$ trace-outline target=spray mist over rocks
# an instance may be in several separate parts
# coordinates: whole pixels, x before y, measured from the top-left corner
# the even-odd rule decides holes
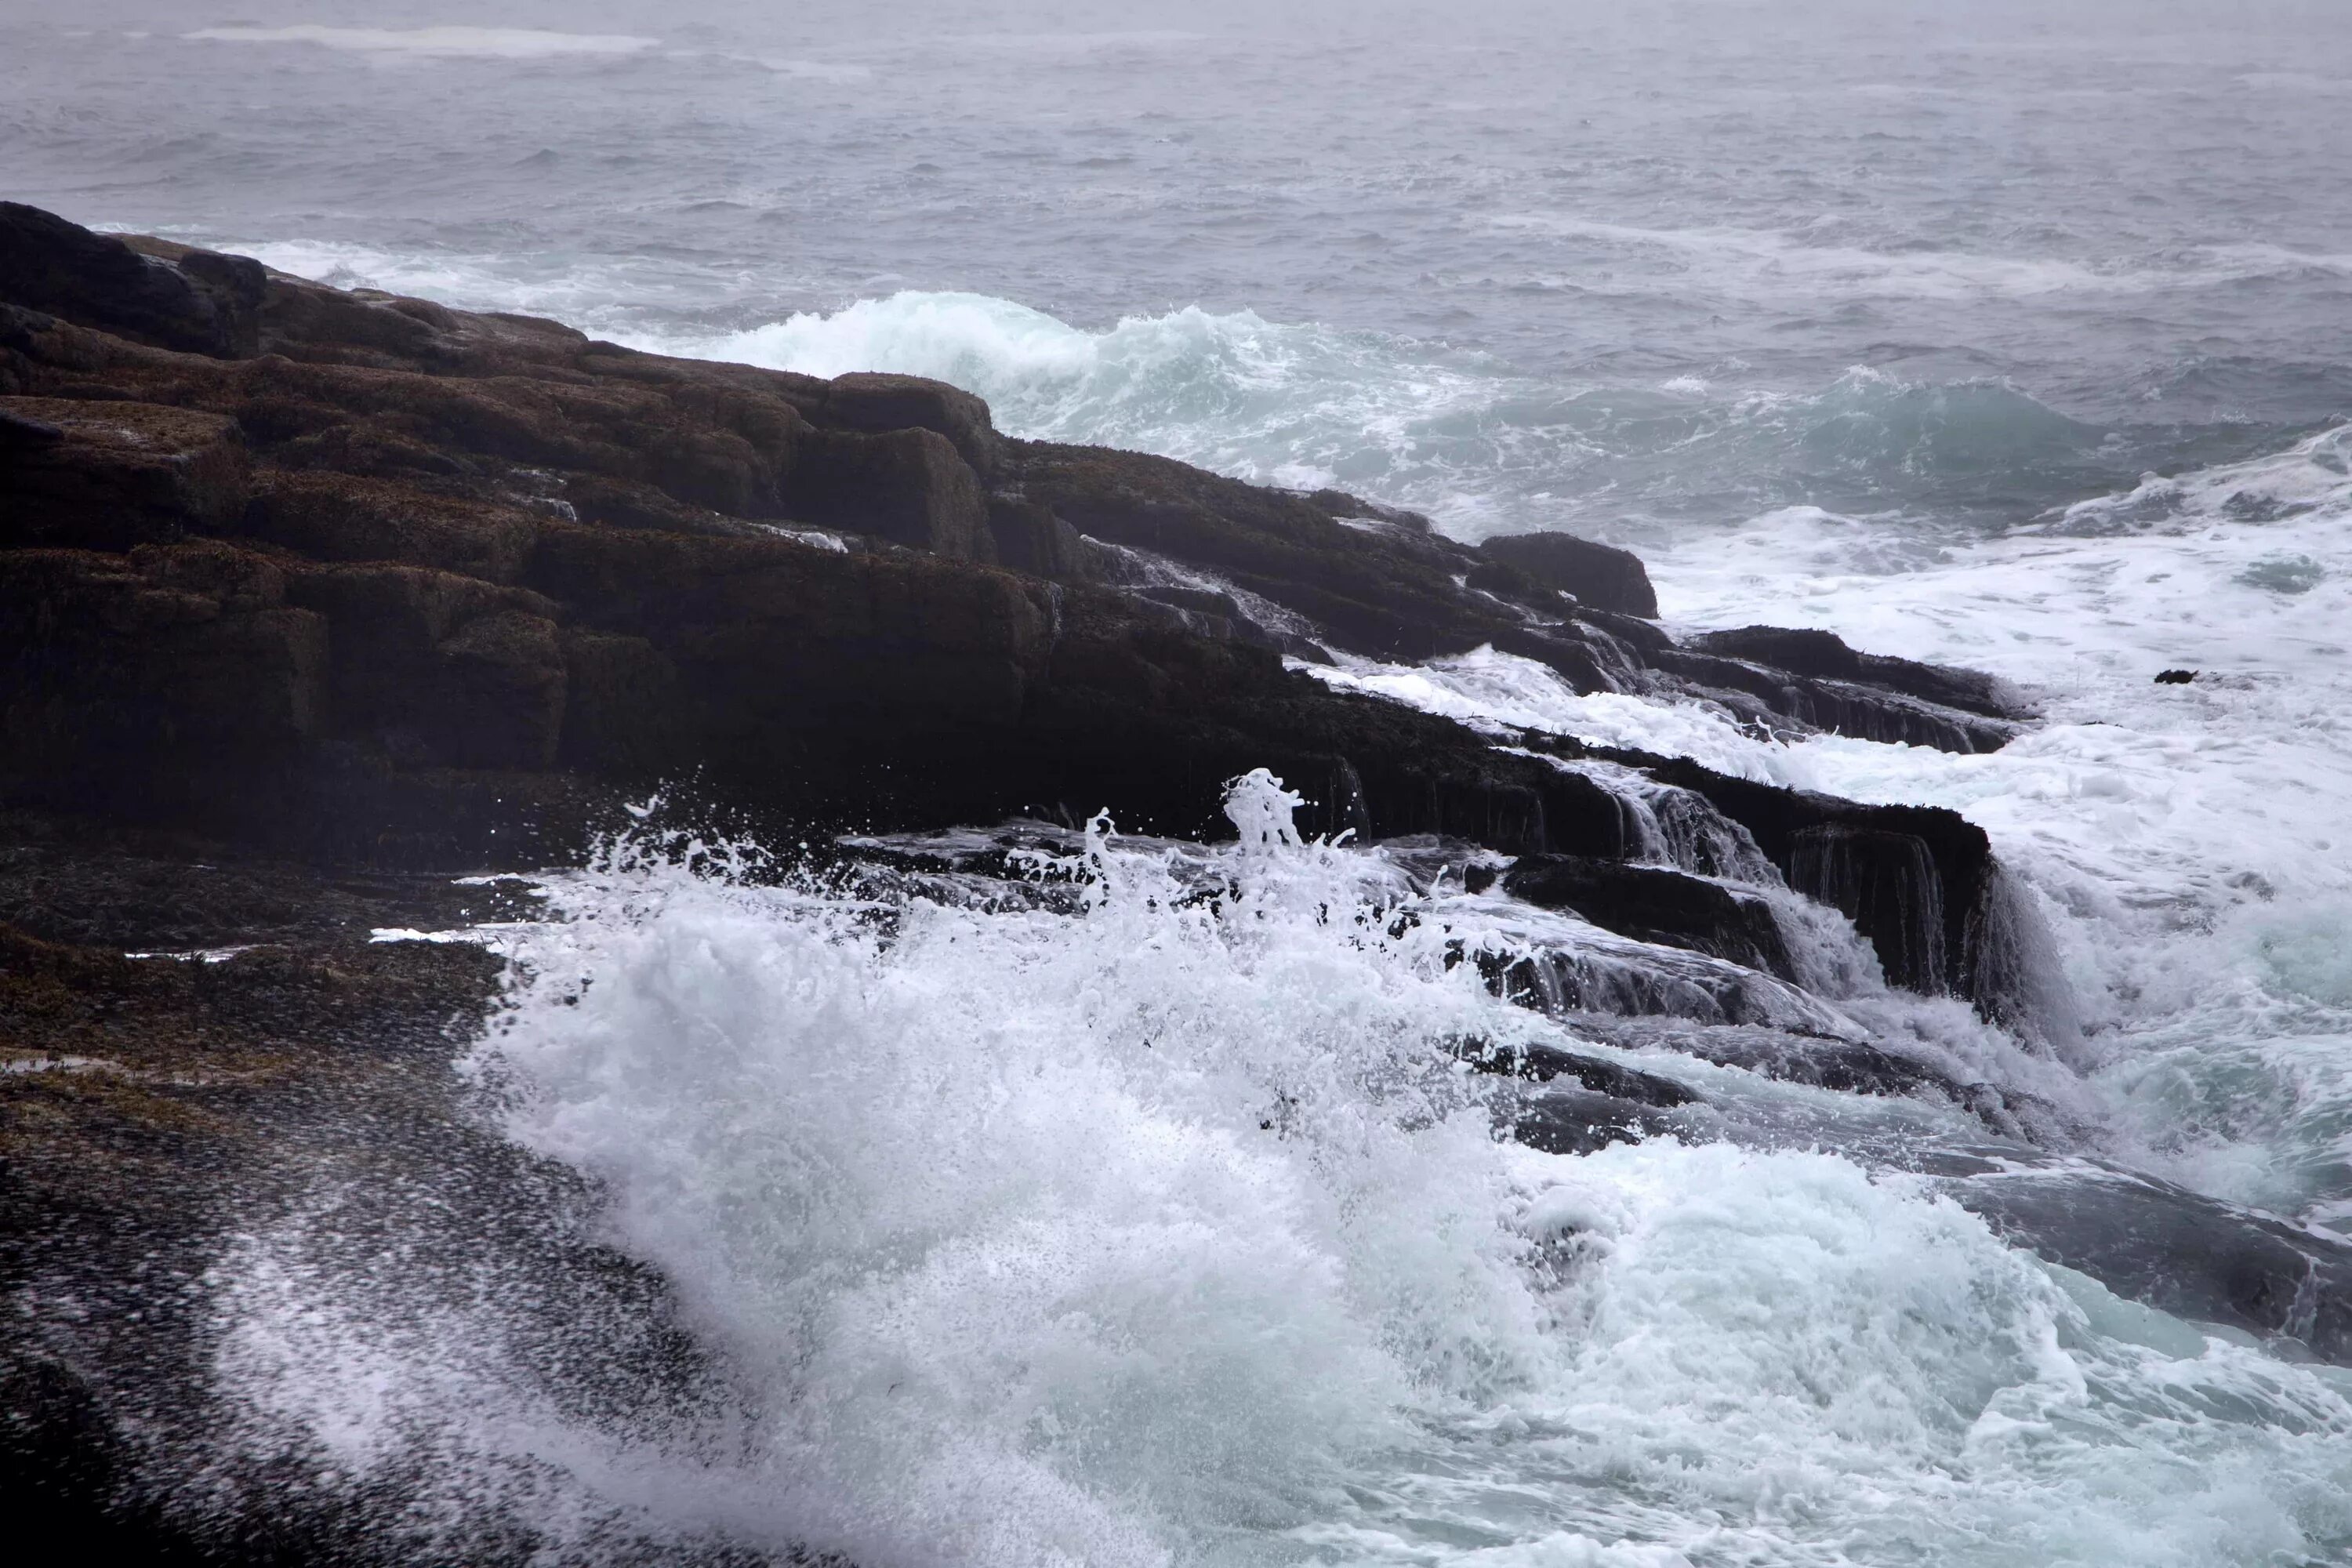
[[[551,919],[519,939],[509,1011],[473,1058],[515,1140],[591,1175],[615,1245],[661,1271],[743,1402],[726,1516],[863,1561],[1121,1563],[1363,1561],[1644,1564],[1828,1560],[2003,1563],[2097,1547],[2116,1563],[2266,1562],[2298,1541],[2352,1540],[2352,1382],[2209,1337],[2009,1246],[1930,1184],[1830,1152],[1654,1138],[1576,1159],[1497,1138],[1516,1081],[1465,1070],[1449,1040],[1640,1061],[1496,995],[1463,952],[1490,941],[1475,896],[1416,880],[1393,854],[1301,837],[1297,795],[1262,769],[1229,785],[1225,847],[1121,838],[1101,816],[995,883],[928,881],[881,867],[777,877],[742,848],[624,838],[590,868],[548,881]],[[1683,1079],[1730,1101],[1745,1074],[1681,1059]],[[1954,1136],[1965,1114],[1911,1108],[1912,1137]],[[2195,1468],[2152,1470],[2137,1460],[2158,1433]],[[1950,1556],[1953,1522],[1980,1547]]]

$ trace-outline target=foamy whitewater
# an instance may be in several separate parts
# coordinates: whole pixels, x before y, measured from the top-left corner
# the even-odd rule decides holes
[[[1529,726],[1862,800],[1949,805],[1988,830],[2034,947],[2032,1016],[2014,1033],[1886,985],[1850,930],[1655,801],[1658,856],[1780,899],[1805,983],[1768,997],[1775,1026],[1877,1045],[2009,1098],[2007,1131],[1946,1096],[1871,1098],[1799,1087],[1499,1001],[1471,958],[1561,950],[1599,976],[1664,961],[1578,921],[1431,878],[1407,848],[1299,843],[1277,780],[1238,780],[1222,847],[1058,834],[1009,877],[905,871],[903,845],[825,871],[778,872],[745,846],[685,855],[659,816],[588,870],[551,875],[546,922],[489,934],[519,960],[510,1006],[466,1068],[509,1139],[593,1181],[611,1244],[667,1281],[719,1381],[663,1418],[598,1416],[530,1370],[495,1277],[463,1311],[386,1269],[331,1269],[320,1215],[249,1237],[220,1283],[225,1380],[252,1403],[255,1452],[299,1432],[343,1479],[427,1475],[425,1542],[495,1493],[590,1557],[613,1524],[897,1564],[1386,1563],[1559,1568],[2352,1563],[2352,1375],[2277,1341],[2140,1306],[2004,1238],[1953,1163],[1987,1154],[2083,1191],[2127,1171],[2337,1240],[2352,1237],[2352,213],[2340,132],[2352,39],[2326,5],[1743,5],[1692,4],[1627,17],[1488,3],[1444,18],[1377,9],[895,8],[887,19],[614,4],[85,9],[0,19],[0,155],[10,190],[83,221],[205,240],[310,276],[561,318],[634,345],[807,371],[909,370],[975,389],[1013,434],[1150,448],[1267,483],[1338,486],[1426,512],[1456,537],[1562,527],[1640,549],[1671,626],[1820,626],[1864,648],[1988,669],[2031,694],[2046,718],[1997,753],[1754,736],[1709,709],[1569,690],[1544,667],[1488,650],[1413,668],[1346,659],[1308,675],[1494,729]],[[1465,1041],[1566,1047],[1682,1084],[1704,1108],[1642,1142],[1555,1156],[1494,1137],[1514,1087],[1454,1061]]]

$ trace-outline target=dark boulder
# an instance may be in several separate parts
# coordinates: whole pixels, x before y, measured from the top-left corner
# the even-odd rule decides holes
[[[258,349],[258,315],[265,281],[264,268],[250,259],[174,247],[179,261],[142,254],[120,238],[93,233],[46,211],[13,202],[0,202],[0,300],[154,347],[220,357],[250,354]]]
[[[1721,884],[1675,870],[1572,855],[1540,855],[1523,858],[1502,878],[1506,892],[1547,908],[1569,910],[1597,925],[1636,939],[1702,952],[1785,979],[1793,978],[1793,967],[1769,905],[1760,898],[1738,892]]]
[[[841,428],[870,434],[919,428],[932,431],[946,438],[978,476],[984,479],[995,474],[1003,447],[985,402],[970,393],[940,382],[907,375],[853,372],[835,378],[828,384],[820,417]]]
[[[1643,563],[1633,552],[1558,531],[1492,537],[1478,544],[1478,552],[1489,561],[1514,568],[1549,588],[1571,595],[1579,603],[1597,609],[1651,619],[1658,615],[1657,600]]]
[[[1971,1173],[1946,1175],[1937,1185],[2006,1238],[2050,1260],[2090,1275],[2116,1294],[2194,1321],[2217,1323],[2269,1339],[2284,1339],[2331,1363],[2352,1365],[2352,1244],[2144,1176],[2077,1164],[2063,1170],[2016,1169],[2014,1161],[1987,1161]]]

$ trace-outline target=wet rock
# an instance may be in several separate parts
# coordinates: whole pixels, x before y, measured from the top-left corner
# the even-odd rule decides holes
[[[2005,939],[1990,843],[1979,826],[1944,808],[1864,805],[1719,774],[1689,761],[1623,752],[1612,754],[1641,765],[1657,781],[1691,790],[1746,828],[1794,889],[1840,909],[1877,951],[1889,982],[1921,993],[1962,995],[1989,1009],[2023,987],[2007,967],[2017,956]]]
[[[1463,547],[1406,532],[1351,527],[1292,492],[1251,486],[1150,455],[1045,443],[1013,443],[1008,448],[1004,472],[1016,478],[1025,499],[1048,507],[1080,532],[1112,544],[1140,550],[1209,574],[1304,616],[1323,629],[1334,646],[1377,657],[1414,658],[1466,651],[1520,624],[1454,581],[1475,562]]]
[[[1521,858],[1503,878],[1502,886],[1511,895],[1548,908],[1570,910],[1598,925],[1640,940],[1699,952],[1785,979],[1794,978],[1789,954],[1769,903],[1760,898],[1738,893],[1721,884],[1679,871],[1580,856],[1541,855]]]
[[[1493,537],[1479,543],[1478,552],[1488,561],[1513,568],[1546,587],[1570,595],[1580,603],[1599,610],[1651,619],[1659,614],[1654,592],[1642,562],[1633,552],[1557,531]]]
[[[2032,710],[2000,680],[1980,672],[1855,651],[1832,632],[1755,626],[1702,634],[1691,645],[1706,652],[1771,666],[1795,674],[1824,680],[1871,684],[1934,704],[1997,719],[2015,721],[2033,717]]]
[[[1455,1041],[1453,1054],[1479,1070],[1548,1084],[1565,1077],[1591,1091],[1646,1107],[1664,1109],[1693,1103],[1699,1098],[1674,1080],[1633,1068],[1602,1057],[1589,1056],[1535,1042],[1516,1042],[1506,1046],[1485,1040]]]
[[[0,925],[0,1032],[13,1061],[57,1064],[0,1076],[0,1497],[18,1530],[49,1539],[63,1531],[108,1560],[147,1563],[395,1563],[415,1555],[416,1478],[397,1461],[352,1485],[296,1447],[223,1442],[217,1362],[234,1321],[234,1286],[261,1232],[328,1274],[364,1279],[371,1304],[396,1295],[387,1321],[457,1321],[492,1269],[509,1310],[503,1355],[525,1358],[527,1387],[558,1388],[585,1419],[656,1424],[713,1404],[719,1390],[656,1277],[594,1243],[593,1194],[570,1174],[520,1154],[465,1104],[451,1057],[497,993],[499,962],[471,944],[369,942],[373,925],[440,925],[455,915],[443,888],[337,886],[310,867],[240,861],[229,846],[189,844],[132,861],[79,835],[11,822],[41,844],[44,878],[117,895],[81,943],[49,940]],[[268,935],[270,945],[206,962],[121,953],[159,896],[198,908],[217,880],[239,889],[209,921],[173,929],[198,944]],[[521,1563],[543,1553],[544,1541],[526,1525],[444,1514],[468,1562]],[[740,1563],[757,1555],[665,1542],[631,1559]],[[0,911],[20,913],[26,885],[0,867]],[[395,1237],[399,1267],[377,1268]]]
[[[2186,669],[2171,668],[2160,672],[2153,679],[2156,684],[2186,684],[2194,681],[2200,672]]]
[[[564,709],[558,730],[559,758],[568,765],[611,777],[658,779],[674,758],[693,752],[696,730],[688,696],[677,665],[647,638],[572,629],[562,632]]]
[[[1623,938],[1617,946],[1586,940],[1538,947],[1514,956],[1484,953],[1477,962],[1489,990],[1511,1003],[1557,1017],[1591,1014],[1626,1018],[1674,1018],[1705,1026],[1755,1026],[1777,1029],[1827,1033],[1845,1021],[1797,987],[1742,965],[1678,948]]]
[[[543,770],[555,763],[566,709],[567,663],[553,621],[513,608],[477,617],[434,647],[443,701],[434,724],[441,741],[436,750],[452,766]]]
[[[1945,878],[1930,843],[1919,834],[1832,821],[1796,830],[1787,839],[1785,873],[1790,887],[1843,911],[1870,940],[1890,981],[1911,989],[1933,992],[1950,988],[1956,976]]]
[[[320,728],[328,659],[324,617],[283,603],[284,583],[273,566],[200,543],[143,550],[132,555],[46,550],[0,551],[0,790],[8,798],[147,816],[172,810],[203,784],[267,777]]]
[[[2352,1245],[2147,1177],[2075,1163],[2058,1169],[2017,1168],[2006,1163],[1966,1178],[1947,1178],[1938,1184],[1956,1200],[1986,1219],[2002,1237],[2095,1279],[2116,1294],[2191,1321],[2221,1324],[2263,1337],[2293,1341],[2326,1361],[2352,1365]]]
[[[1634,1101],[1581,1088],[1549,1087],[1512,1105],[1499,1119],[1509,1138],[1546,1153],[1583,1156],[1612,1146],[1685,1131],[1682,1120]]]
[[[1309,831],[1458,836],[1509,853],[1625,857],[1642,827],[1610,792],[1444,721],[1328,690],[1282,668],[1332,648],[1411,658],[1493,645],[1543,660],[1580,689],[1648,689],[1677,650],[1659,627],[1542,588],[1539,574],[1433,534],[1419,519],[1332,491],[1301,495],[1243,484],[1156,457],[1003,438],[977,398],[915,377],[817,378],[636,353],[556,325],[267,275],[261,278],[258,353],[232,361],[173,353],[1,300],[0,382],[29,394],[23,419],[66,434],[14,440],[12,467],[71,446],[73,482],[131,488],[121,460],[83,452],[68,413],[153,409],[192,429],[157,502],[51,510],[118,530],[109,546],[202,533],[280,572],[284,601],[236,608],[208,587],[184,591],[230,621],[289,615],[312,629],[301,722],[243,762],[224,751],[188,805],[308,844],[356,842],[506,856],[581,828],[596,796],[686,775],[755,811],[844,825],[994,820],[1024,810],[1075,821],[1110,803],[1132,826],[1214,832],[1223,780],[1266,764],[1309,791]],[[7,715],[0,742],[47,748],[55,777],[174,771],[175,746],[150,726],[136,746],[37,706]],[[100,707],[154,679],[102,658],[72,689]],[[158,241],[138,260],[191,278],[221,270]],[[47,268],[99,242],[50,224]],[[249,492],[196,482],[242,455]],[[112,575],[168,592],[128,564]]]
[[[1967,754],[1998,750],[2018,732],[2013,722],[1931,702],[1902,691],[1845,680],[1801,675],[1756,660],[1677,647],[1654,652],[1650,664],[1706,689],[1737,710],[1738,693],[1756,700],[1765,713],[1795,721],[1797,731],[1822,730],[1880,742],[1915,744]]]
[[[19,412],[5,405],[0,405],[0,452],[21,452],[50,446],[64,440],[67,433],[63,426]]]
[[[1434,532],[1430,518],[1421,513],[1381,504],[1327,487],[1307,493],[1303,500],[1335,521],[1368,522],[1426,537]]]
[[[1875,1096],[1901,1096],[1928,1088],[1965,1104],[1968,1086],[1953,1082],[1927,1065],[1862,1040],[1738,1025],[1699,1026],[1685,1022],[1591,1014],[1574,1020],[1579,1031],[1630,1050],[1669,1050],[1722,1066],[1738,1068],[1766,1079],[1838,1091]]]

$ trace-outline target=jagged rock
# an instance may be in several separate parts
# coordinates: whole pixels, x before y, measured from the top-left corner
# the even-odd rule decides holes
[[[1579,602],[1597,609],[1651,619],[1659,614],[1654,593],[1642,561],[1633,552],[1559,531],[1491,537],[1479,544],[1478,552],[1491,562],[1514,568],[1546,587],[1573,595]]]
[[[1514,896],[1548,908],[1570,910],[1595,924],[1636,939],[1702,952],[1786,979],[1794,978],[1789,954],[1769,905],[1760,898],[1738,893],[1721,884],[1678,871],[1580,856],[1540,855],[1523,858],[1502,878],[1505,889]]]

